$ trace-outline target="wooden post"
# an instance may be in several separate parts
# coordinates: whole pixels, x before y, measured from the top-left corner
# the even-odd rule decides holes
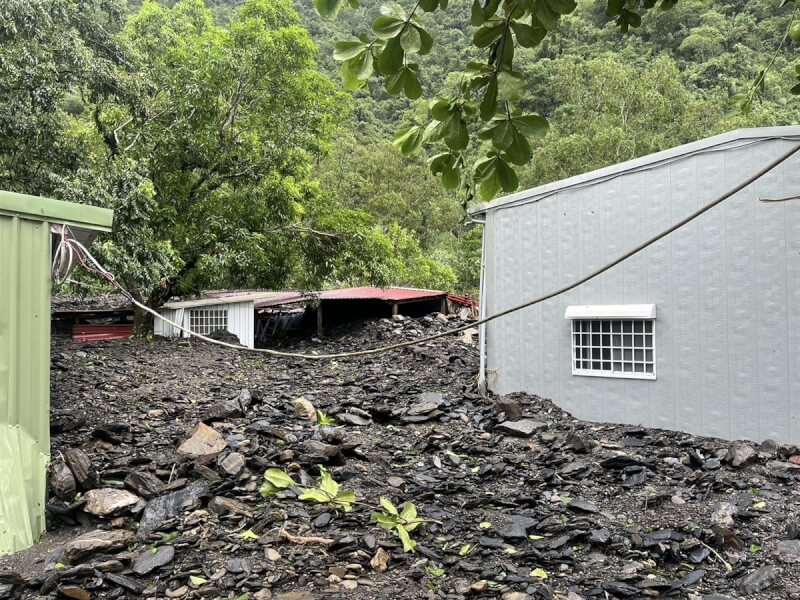
[[[447,297],[443,297],[441,301],[441,310],[440,312],[445,315],[449,314],[448,313],[448,306],[447,301],[448,303]]]
[[[318,305],[316,310],[317,324],[317,335],[321,337],[324,335],[323,330],[323,319],[322,306],[321,301]]]
[[[392,306],[392,316],[398,315],[399,313],[399,307],[398,303],[393,303]]]

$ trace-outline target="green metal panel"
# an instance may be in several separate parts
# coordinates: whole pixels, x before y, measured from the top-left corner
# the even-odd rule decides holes
[[[50,452],[49,435],[50,232],[48,223],[0,215],[0,554],[11,552],[30,546],[44,529],[45,471]]]
[[[113,215],[112,211],[29,196],[0,192],[0,555],[21,550],[33,544],[45,529],[46,470],[50,453],[49,422],[49,392],[51,224],[68,224],[77,229],[109,230]]]
[[[48,221],[57,224],[65,224],[100,231],[110,231],[113,217],[113,211],[87,205],[72,203],[41,197],[8,192],[0,190],[0,214],[12,216],[19,216],[25,219],[32,220]]]

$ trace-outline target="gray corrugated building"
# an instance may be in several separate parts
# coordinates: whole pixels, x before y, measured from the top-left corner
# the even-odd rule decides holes
[[[549,398],[578,418],[641,425],[728,438],[800,443],[800,200],[766,203],[759,200],[800,196],[800,153],[707,213],[604,274],[563,295],[487,324],[482,332],[482,377],[497,394],[525,391]],[[566,285],[608,263],[744,181],[800,142],[800,126],[739,130],[511,195],[471,210],[474,220],[485,220],[483,269],[481,285],[482,313],[490,315]]]

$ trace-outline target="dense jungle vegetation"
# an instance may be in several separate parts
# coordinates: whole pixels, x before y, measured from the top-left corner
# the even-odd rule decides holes
[[[421,18],[435,42],[429,54],[419,57],[422,99],[388,94],[381,80],[373,79],[353,93],[341,89],[340,63],[334,59],[334,43],[367,31],[382,1],[362,0],[363,9],[343,11],[336,19],[322,20],[309,0],[197,0],[119,3],[113,0],[7,0],[0,9],[0,188],[101,205],[116,209],[116,231],[95,249],[134,293],[154,306],[172,294],[213,287],[301,287],[374,283],[475,291],[478,280],[481,229],[465,227],[464,190],[446,190],[428,168],[428,155],[405,156],[390,142],[398,128],[424,123],[429,110],[426,98],[461,84],[464,64],[474,53],[469,0],[451,0],[447,9]],[[516,169],[520,187],[530,187],[740,127],[800,123],[800,100],[788,92],[797,81],[798,43],[780,44],[796,5],[778,0],[681,0],[669,11],[648,11],[640,26],[622,34],[606,14],[605,2],[582,0],[538,46],[518,49],[513,63],[523,77],[517,106],[549,119],[547,134],[532,141],[533,160]],[[733,107],[730,96],[748,91],[770,59],[773,63],[748,113]]]

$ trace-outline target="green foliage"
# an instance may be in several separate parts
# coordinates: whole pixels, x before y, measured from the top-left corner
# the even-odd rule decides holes
[[[686,59],[714,63],[732,59],[745,68],[733,75],[738,85],[750,78],[762,41],[747,40],[748,53],[743,53],[734,38],[746,36],[758,27],[764,40],[780,42],[769,63],[760,70],[748,92],[734,97],[733,103],[744,113],[751,111],[756,97],[766,94],[768,76],[784,62],[786,40],[800,38],[800,32],[791,21],[796,15],[795,2],[784,2],[785,10],[723,5],[717,2],[703,3],[696,0],[612,0],[579,4],[574,0],[474,0],[455,4],[449,14],[439,2],[380,5],[380,14],[375,16],[371,2],[362,2],[369,10],[370,32],[350,26],[350,34],[356,33],[357,40],[339,43],[333,57],[341,62],[345,86],[349,89],[367,89],[372,75],[380,78],[389,94],[403,94],[412,102],[426,92],[433,97],[424,123],[403,124],[395,136],[395,144],[407,156],[417,155],[422,149],[431,152],[430,168],[446,189],[465,188],[468,201],[476,192],[484,199],[515,190],[519,184],[518,168],[531,162],[533,154],[530,141],[547,133],[544,117],[521,108],[530,103],[526,88],[537,83],[529,71],[536,59],[549,59],[565,53],[565,45],[586,47],[590,55],[597,53],[597,44],[633,50],[620,62],[638,69],[657,48],[646,48],[648,38],[672,45],[668,50]],[[460,57],[455,80],[440,79],[436,86],[426,85],[423,76],[434,42],[450,44],[435,54]],[[469,38],[449,39],[421,17],[422,10],[439,11],[436,20],[446,20],[469,34]],[[611,38],[602,31],[609,20],[624,35],[640,29],[640,35]],[[523,115],[535,126],[515,127],[513,115]],[[788,29],[773,28],[774,21],[785,20],[790,15]],[[579,36],[565,37],[575,25],[583,28]],[[800,87],[792,83],[791,92],[800,94]],[[468,17],[472,30],[463,26]],[[689,28],[680,20],[689,17]],[[752,28],[746,22],[754,16]]]
[[[303,488],[303,491],[298,498],[303,501],[307,501],[325,504],[335,509],[341,509],[345,512],[350,512],[357,499],[355,492],[351,490],[340,490],[340,484],[335,481],[328,470],[323,467],[320,467],[321,476],[318,480],[318,488]]]
[[[275,468],[270,468],[264,474],[265,481],[260,489],[260,493],[263,497],[268,498],[277,494],[282,490],[287,489],[296,485],[294,481],[283,470]]]
[[[336,421],[321,410],[317,410],[317,424],[323,427],[328,426],[332,426],[336,424]]]
[[[417,544],[410,536],[410,532],[417,528],[424,520],[418,519],[416,507],[413,503],[405,502],[400,510],[388,499],[381,496],[380,503],[383,510],[371,513],[371,521],[375,522],[383,528],[391,531],[398,536],[402,543],[405,552],[413,552]]]

